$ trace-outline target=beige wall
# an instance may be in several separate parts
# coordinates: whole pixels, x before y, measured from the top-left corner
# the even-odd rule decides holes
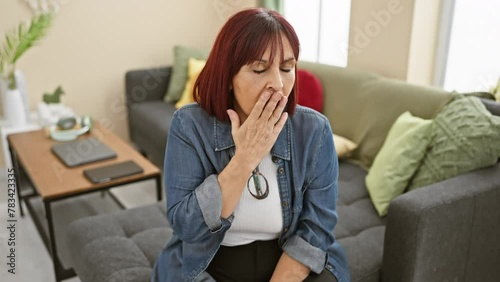
[[[18,68],[25,73],[28,86],[30,107],[34,110],[42,98],[44,92],[53,90],[60,84],[66,92],[62,99],[64,104],[70,107],[80,114],[88,114],[108,124],[110,129],[123,138],[128,139],[124,98],[124,75],[127,70],[172,64],[173,46],[177,44],[210,49],[218,31],[229,15],[242,8],[256,5],[257,0],[182,0],[56,0],[60,5],[60,9],[48,34],[37,47],[30,50],[19,61]],[[15,26],[22,20],[28,19],[32,13],[22,0],[1,0],[0,5],[0,42],[3,42],[3,34]]]
[[[352,0],[351,5],[351,24],[349,46],[348,66],[365,69],[379,73],[385,76],[406,80],[409,57],[409,50],[413,17],[414,5],[414,0]]]

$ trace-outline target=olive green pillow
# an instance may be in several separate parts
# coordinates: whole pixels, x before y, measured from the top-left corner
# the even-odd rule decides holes
[[[188,62],[189,58],[192,58],[200,60],[205,60],[208,56],[208,50],[203,50],[185,47],[186,46],[174,46],[174,62],[167,92],[163,99],[167,102],[174,103],[178,101],[182,96],[186,83],[188,79]]]
[[[500,155],[500,117],[492,115],[485,107],[479,98],[475,97],[456,94],[452,102],[445,106],[434,120],[433,139],[421,166],[417,171],[408,189],[411,190],[450,178],[471,171],[496,164]]]
[[[386,216],[390,202],[395,198],[404,192],[409,183],[411,178],[420,165],[430,142],[430,134],[432,131],[432,120],[427,120],[414,116],[408,111],[400,115],[393,124],[390,130],[367,175],[365,181],[371,200],[380,216]]]

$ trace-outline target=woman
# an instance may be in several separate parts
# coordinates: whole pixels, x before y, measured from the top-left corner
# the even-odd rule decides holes
[[[258,8],[241,11],[230,18],[218,35],[205,67],[199,75],[194,91],[197,103],[188,105],[178,110],[174,115],[169,134],[165,162],[165,182],[167,198],[167,215],[174,234],[155,264],[152,281],[314,281],[349,281],[346,258],[333,233],[337,220],[336,206],[338,165],[329,122],[324,116],[310,109],[297,106],[296,64],[299,53],[299,41],[291,25],[278,13],[264,9]]]

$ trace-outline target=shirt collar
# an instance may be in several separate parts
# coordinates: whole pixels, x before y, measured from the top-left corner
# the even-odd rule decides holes
[[[215,151],[220,151],[228,149],[234,147],[234,141],[232,137],[231,130],[231,124],[228,122],[222,122],[213,117],[214,123],[214,131],[215,147]],[[289,118],[285,124],[284,128],[280,133],[274,145],[271,150],[271,155],[283,159],[290,161],[291,157],[291,123]]]

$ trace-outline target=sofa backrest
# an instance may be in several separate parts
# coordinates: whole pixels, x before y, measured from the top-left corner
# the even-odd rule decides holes
[[[346,137],[359,145],[353,153],[352,160],[366,169],[370,167],[375,157],[382,145],[390,128],[399,115],[406,111],[410,111],[413,115],[426,119],[433,118],[445,104],[451,100],[451,94],[439,88],[413,85],[399,80],[385,78],[374,73],[350,68],[344,68],[323,64],[300,61],[297,68],[309,70],[321,80],[324,92],[324,105],[323,112],[329,119],[334,133]]]

